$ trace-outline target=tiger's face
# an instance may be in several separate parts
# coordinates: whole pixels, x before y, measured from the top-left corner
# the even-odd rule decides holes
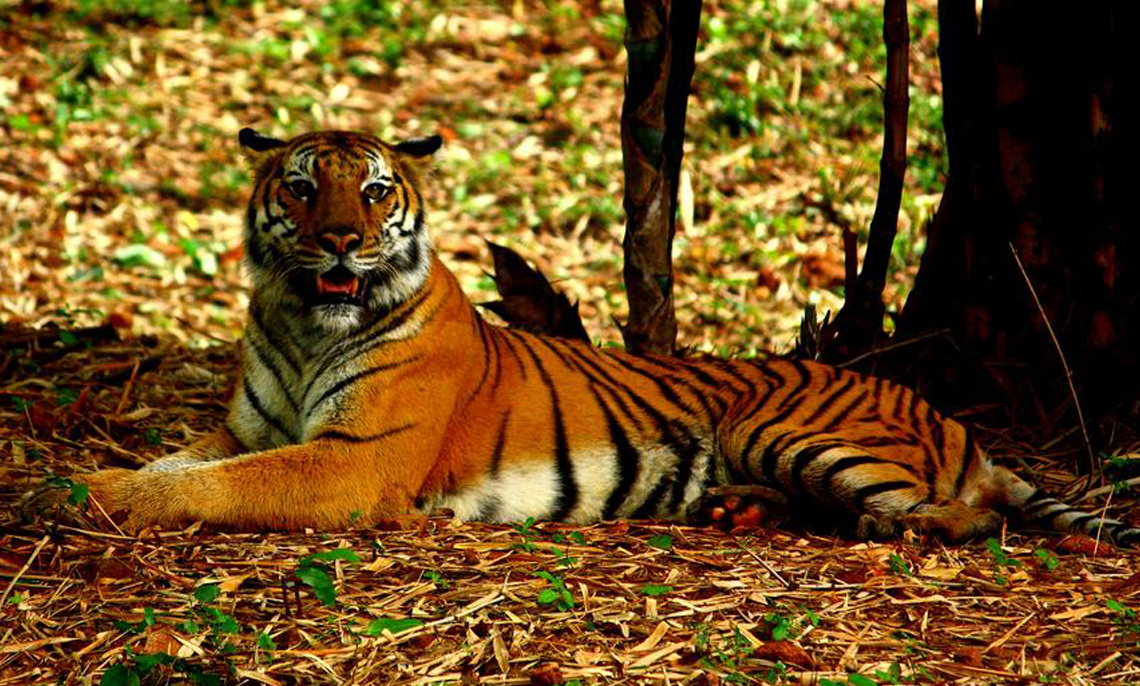
[[[430,240],[423,221],[423,208],[418,188],[422,172],[441,143],[439,136],[409,140],[392,146],[368,134],[338,131],[315,132],[284,141],[263,136],[250,129],[242,129],[238,138],[257,178],[246,216],[245,251],[257,297],[307,319],[319,329],[334,331],[349,331],[409,298],[426,281],[431,263]]]

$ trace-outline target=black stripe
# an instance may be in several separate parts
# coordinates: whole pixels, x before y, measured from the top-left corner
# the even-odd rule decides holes
[[[872,390],[871,394],[876,406],[880,405],[884,387],[884,380],[880,377],[868,377],[872,383]]]
[[[670,485],[670,478],[667,477],[662,479],[637,509],[630,515],[629,519],[645,519],[650,517],[655,514],[657,510],[656,506],[659,501],[666,490]]]
[[[1051,528],[1055,519],[1061,515],[1077,511],[1077,509],[1059,501],[1056,501],[1058,508],[1047,513],[1039,514],[1035,514],[1033,517],[1034,522],[1047,523]]]
[[[741,383],[744,387],[744,391],[738,391],[734,388],[738,395],[751,394],[755,394],[756,390],[756,386],[755,382],[741,374],[737,362],[730,360],[724,360],[714,357],[713,362],[717,369],[725,374],[732,379]]]
[[[678,460],[675,468],[673,485],[669,508],[670,513],[676,512],[683,498],[685,489],[692,478],[694,463],[701,453],[701,444],[688,430],[684,429],[686,435],[681,440],[681,450],[677,455]],[[680,426],[679,422],[674,425]]]
[[[574,359],[567,358],[568,362],[574,363],[578,371],[607,392],[617,405],[619,409],[628,421],[643,431],[644,425],[642,419],[634,414],[629,406],[615,388],[621,389],[636,404],[648,414],[657,412],[646,401],[632,391],[629,387],[617,380],[598,364],[597,358],[602,356],[592,348],[581,346],[568,339],[552,339],[552,343],[557,344]],[[668,425],[663,416],[656,414],[660,419],[657,424],[662,433]]]
[[[663,414],[626,386],[614,379],[584,352],[578,353],[585,345],[569,341],[533,336],[532,339],[543,345],[567,366],[583,374],[599,387],[605,389],[628,413],[615,389],[599,383],[596,377],[578,363],[576,359],[589,364],[613,385],[624,390],[635,404],[654,420],[660,438],[657,442],[670,450],[677,457],[669,506],[674,511],[683,498],[685,489],[693,471],[693,463],[702,451],[701,443],[684,424],[666,418]],[[560,354],[555,347],[555,342],[570,351],[573,358]],[[592,353],[594,348],[588,348]]]
[[[923,461],[925,480],[927,487],[926,502],[933,502],[936,496],[937,478],[940,474],[942,470],[937,466],[935,455],[938,453],[933,453],[928,446],[922,444]]]
[[[781,484],[778,474],[779,462],[785,450],[798,439],[811,436],[811,434],[802,435],[788,431],[776,437],[765,445],[761,457],[761,472],[763,477],[761,481],[776,485]],[[750,474],[754,475],[754,471],[750,470]]]
[[[232,429],[229,425],[228,421],[223,423],[222,427],[226,434],[228,434],[237,444],[240,450],[238,454],[242,454],[251,452],[249,448]]]
[[[510,329],[497,328],[495,329],[499,334],[504,334],[503,341],[506,345],[507,350],[510,354],[517,364],[523,380],[527,380],[527,374],[526,367],[522,361],[521,357],[515,349],[512,341],[517,337],[517,333]],[[525,346],[525,340],[521,343]]]
[[[640,470],[640,453],[633,446],[626,432],[600,396],[596,387],[591,383],[589,389],[594,395],[606,421],[611,441],[614,448],[619,470],[619,479],[608,497],[601,518],[608,520],[614,518],[617,511],[629,496]]]
[[[1086,524],[1095,520],[1099,520],[1098,516],[1094,514],[1084,514],[1072,520],[1068,526],[1070,530],[1086,531]],[[1107,524],[1105,528],[1109,528]]]
[[[483,371],[478,383],[469,396],[466,404],[470,404],[479,394],[482,390],[489,376],[491,364],[491,348],[488,342],[488,336],[486,328],[478,314],[471,311],[473,325],[479,338],[482,350],[483,366]]]
[[[748,456],[752,453],[764,430],[780,424],[789,418],[799,407],[806,397],[799,394],[802,387],[791,390],[791,395],[795,398],[796,402],[785,407],[774,416],[755,425],[750,432],[742,454],[746,465]]]
[[[705,385],[710,390],[716,390],[723,387],[723,382],[715,378],[705,369],[705,365],[693,360],[687,360],[683,358],[673,358],[672,362],[684,369],[693,375],[695,379]],[[712,365],[710,368],[721,371],[719,366]],[[733,387],[733,392],[739,392]],[[648,360],[652,358],[642,358]]]
[[[378,365],[351,375],[342,379],[326,390],[317,400],[307,407],[306,418],[310,417],[317,408],[325,401],[348,386],[370,376],[415,362],[421,358],[423,354],[417,354],[405,359],[395,362]]]
[[[922,401],[916,393],[912,393],[910,405],[908,413],[909,421],[912,426],[918,426],[921,424],[921,420],[919,416],[919,412]]]
[[[262,316],[261,308],[251,304],[249,309],[252,321],[262,336],[274,349],[285,362],[292,370],[295,375],[300,375],[300,364],[289,354],[284,350],[272,343],[268,334],[269,330],[266,326]],[[301,347],[292,336],[292,332],[287,329],[287,327],[283,327],[282,336],[296,349],[300,351]]]
[[[334,364],[339,365],[347,364],[351,359],[363,357],[374,350],[402,339],[389,339],[373,340],[363,347],[359,347],[364,341],[385,335],[402,325],[418,311],[419,306],[428,295],[429,289],[424,288],[414,300],[405,301],[403,309],[396,313],[390,312],[382,316],[365,330],[330,348],[324,355],[321,363],[308,382],[301,396],[302,400],[306,399],[312,388]],[[421,328],[431,322],[440,308],[438,305],[434,310],[430,311],[421,322]],[[344,353],[349,353],[348,358],[341,358]]]
[[[243,377],[243,387],[246,397],[250,404],[254,409],[262,418],[266,422],[280,433],[288,438],[294,443],[298,443],[298,438],[285,428],[281,420],[266,410],[260,399],[254,391],[247,377]]]
[[[925,414],[925,423],[929,431],[931,447],[933,448],[933,452],[931,456],[931,471],[940,471],[945,463],[946,448],[945,444],[946,438],[942,420],[938,416],[933,407],[927,404],[927,410]],[[934,464],[933,458],[940,458],[937,465]]]
[[[716,418],[709,404],[709,398],[716,402],[720,413],[724,411],[727,401],[723,398],[715,395],[715,391],[720,385],[701,371],[709,381],[707,385],[712,387],[702,388],[694,384],[683,376],[683,370],[678,370],[677,365],[684,365],[683,361],[676,359],[676,365],[671,365],[661,360],[649,357],[632,357],[624,362],[630,363],[635,362],[652,365],[661,371],[663,375],[676,384],[687,389],[697,398],[710,421],[714,423]],[[696,374],[691,367],[684,367],[690,372]],[[651,374],[647,370],[641,374]]]
[[[443,308],[443,302],[439,302],[420,319],[419,323],[419,330],[412,335],[396,339],[383,339],[375,341],[358,350],[355,354],[356,358],[362,356],[376,349],[395,342],[405,341],[420,335],[423,330],[434,321],[435,318]],[[390,330],[383,332],[390,333]],[[400,324],[405,323],[401,320]]]
[[[829,432],[835,431],[844,423],[850,420],[849,416],[852,410],[863,404],[868,396],[868,391],[865,389],[855,395],[851,402],[835,413],[831,419],[824,425],[823,430]]]
[[[882,481],[863,486],[855,491],[854,498],[858,505],[860,510],[864,510],[866,500],[876,495],[891,491],[914,487],[914,482],[898,480],[892,480],[890,481]]]
[[[809,384],[811,378],[810,373],[805,365],[800,360],[790,360],[789,363],[796,372],[799,378],[795,386],[778,406],[781,411],[790,405],[794,405],[798,407],[804,398],[799,395]]]
[[[495,373],[492,382],[492,392],[497,391],[501,383],[502,371],[502,354],[499,337],[496,334],[496,328],[484,322],[484,326],[486,329],[494,351]],[[473,313],[473,316],[482,316],[477,313]]]
[[[563,522],[576,505],[578,500],[578,488],[573,475],[573,466],[570,460],[570,452],[558,392],[548,371],[536,353],[527,344],[524,348],[534,363],[542,381],[549,391],[552,410],[552,419],[554,427],[555,461],[560,486],[550,519]]]
[[[497,434],[495,442],[489,462],[489,472],[493,477],[499,474],[506,439],[506,435],[510,413],[504,412]]]
[[[955,480],[954,492],[950,495],[955,498],[959,497],[964,486],[966,477],[970,469],[978,458],[978,450],[974,443],[973,430],[968,426],[964,426],[965,432],[965,444],[958,474]]]
[[[745,361],[751,366],[763,375],[767,379],[776,383],[780,387],[784,386],[787,382],[786,378],[774,371],[769,364],[767,360],[760,360],[752,359]]]
[[[269,370],[270,374],[276,381],[280,390],[292,408],[295,414],[299,414],[300,410],[298,403],[290,391],[290,386],[286,382],[276,364],[269,358],[268,354],[257,342],[253,336],[247,336],[246,340],[253,351],[256,357],[263,367]]]
[[[903,414],[904,410],[903,408],[905,400],[914,395],[911,390],[903,386],[897,385],[893,387],[898,391],[895,396],[894,403],[891,414],[892,419],[897,423],[904,423]]]
[[[659,437],[657,442],[672,452],[677,459],[673,476],[673,484],[669,506],[674,511],[684,495],[684,490],[692,474],[694,460],[702,453],[700,442],[684,424],[667,418],[658,410],[626,386],[615,380],[599,367],[595,367],[596,371],[627,393],[630,399],[653,420]],[[599,384],[600,388],[605,388],[619,405],[631,416],[614,388]],[[565,340],[565,347],[574,352],[584,345]],[[597,382],[588,371],[574,363],[578,371]],[[553,348],[546,339],[539,337],[535,339],[545,344],[557,355]],[[575,362],[565,356],[560,356],[568,364]],[[577,358],[587,361],[584,353]],[[561,343],[560,339],[552,339]]]
[[[410,203],[408,198],[406,186],[396,186],[397,192],[397,202],[402,202],[401,214],[399,220],[396,224],[396,230],[399,235],[404,236],[412,235],[415,231],[416,227],[410,232],[404,230],[404,223],[406,219]],[[404,191],[403,198],[400,197],[400,190]]]
[[[690,415],[696,414],[693,408],[680,397],[672,387],[660,378],[633,365],[630,361],[616,355],[607,355],[607,359],[627,370],[636,374],[650,381],[664,398],[679,409]],[[706,414],[712,419],[706,401],[705,404]]]
[[[823,474],[822,483],[827,487],[834,489],[832,482],[835,476],[846,470],[866,464],[891,464],[890,460],[885,459],[868,454],[848,456],[838,459],[831,464]]]
[[[834,448],[842,447],[845,443],[832,441],[806,446],[798,450],[789,469],[789,479],[791,489],[798,492],[807,493],[803,479],[803,473],[805,469],[825,452]]]
[[[413,422],[388,429],[376,434],[364,436],[346,433],[336,430],[332,430],[324,431],[316,436],[311,440],[331,440],[355,443],[365,443],[377,441],[387,438],[412,428],[417,424]]]
[[[838,386],[832,393],[817,401],[817,405],[813,412],[807,417],[796,421],[804,426],[810,426],[818,420],[843,396],[855,385],[855,378],[849,378],[846,382]]]

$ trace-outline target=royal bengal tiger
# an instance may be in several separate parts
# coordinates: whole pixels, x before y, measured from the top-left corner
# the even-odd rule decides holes
[[[998,511],[1013,511],[1032,524],[1060,531],[1098,532],[1121,543],[1140,539],[1140,529],[1077,511],[990,462],[964,425],[944,417],[904,386],[821,364],[792,360],[677,359],[599,350],[586,342],[534,335],[485,322],[431,247],[420,187],[441,138],[434,136],[390,145],[369,134],[327,130],[280,141],[244,128],[238,137],[256,181],[245,219],[244,253],[253,284],[242,365],[227,419],[217,432],[140,470],[106,469],[78,478],[107,512],[121,512],[126,527],[173,526],[197,520],[242,530],[329,528],[450,509],[458,518],[499,522],[535,518],[582,524],[610,518],[692,518],[712,486],[755,485],[778,494],[790,510],[826,513],[826,522],[861,535],[880,535],[908,527],[956,541],[991,533],[1001,525]],[[60,498],[43,488],[28,497],[33,510]]]

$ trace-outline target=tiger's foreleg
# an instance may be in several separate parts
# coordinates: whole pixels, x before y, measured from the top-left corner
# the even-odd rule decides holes
[[[411,459],[384,459],[377,455],[363,455],[338,441],[321,439],[304,444],[209,461],[187,462],[165,469],[124,470],[111,468],[75,479],[89,488],[89,496],[131,532],[150,526],[178,526],[199,520],[233,529],[249,530],[319,528],[327,529],[344,526],[355,520],[369,521],[406,516],[413,512],[413,503],[430,463]]]

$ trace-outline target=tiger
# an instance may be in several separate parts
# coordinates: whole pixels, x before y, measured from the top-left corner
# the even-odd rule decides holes
[[[389,144],[366,132],[317,131],[282,140],[245,128],[237,136],[254,180],[244,222],[244,260],[252,285],[239,375],[224,424],[187,448],[135,470],[111,468],[76,477],[98,504],[130,531],[201,521],[224,529],[262,531],[333,528],[423,517],[443,510],[464,521],[515,522],[532,518],[581,525],[618,518],[693,521],[709,513],[709,497],[728,489],[774,494],[764,512],[809,514],[856,536],[891,536],[908,529],[952,542],[993,534],[1007,512],[1044,529],[1098,534],[1124,545],[1140,540],[1140,529],[1071,508],[989,459],[968,427],[943,415],[905,386],[845,369],[797,359],[732,359],[641,355],[493,324],[482,317],[431,244],[421,190],[442,140],[436,135]],[[28,495],[28,509],[41,512],[61,497],[44,486]]]

